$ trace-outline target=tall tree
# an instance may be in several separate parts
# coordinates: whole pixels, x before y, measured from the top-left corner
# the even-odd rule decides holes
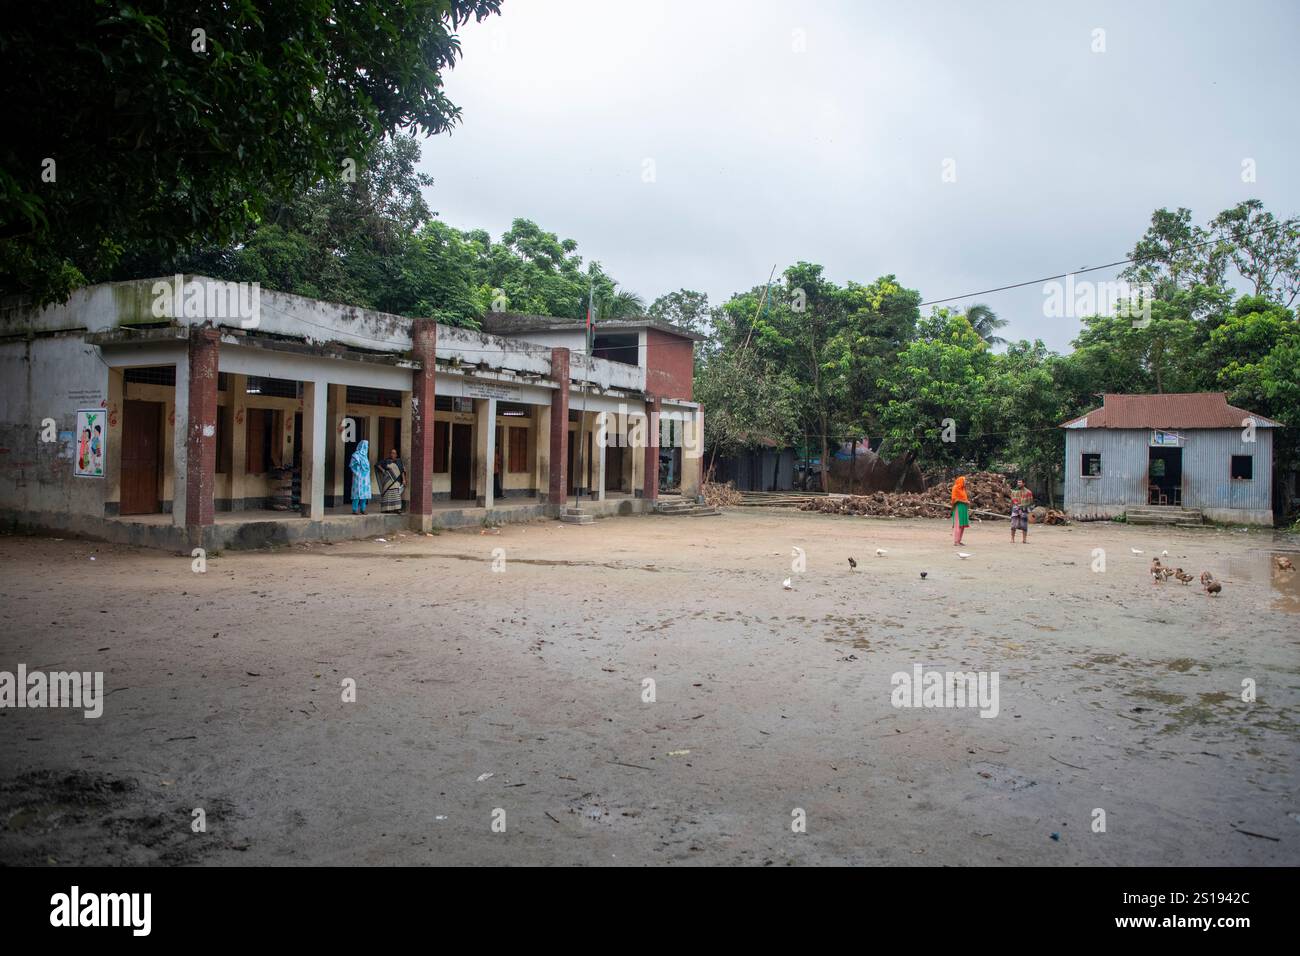
[[[30,294],[42,303],[62,300],[87,274],[109,271],[125,249],[167,257],[202,244],[220,246],[236,238],[273,201],[285,202],[317,181],[347,176],[385,134],[401,130],[430,135],[446,131],[460,118],[442,89],[442,73],[454,64],[460,49],[454,31],[466,22],[499,12],[500,0],[236,0],[67,0],[43,6],[39,17],[9,19],[0,38],[0,82],[8,107],[4,143],[0,150],[0,289]]]
[[[646,308],[643,298],[632,291],[620,288],[615,283],[612,287],[610,294],[603,298],[597,298],[598,318],[602,320],[624,318],[640,317],[645,314]]]
[[[990,381],[995,368],[988,347],[962,315],[940,307],[920,323],[916,339],[904,349],[895,374],[879,383],[888,397],[881,416],[891,446],[905,453],[905,465],[918,458],[928,462],[952,465],[968,460],[986,465],[990,451],[983,435],[992,420]]]
[[[1193,223],[1191,211],[1183,206],[1174,211],[1162,208],[1153,212],[1150,226],[1129,253],[1134,262],[1121,272],[1121,278],[1135,284],[1150,286],[1157,297],[1170,297],[1176,290],[1187,290],[1196,285],[1218,286],[1222,282],[1226,266],[1226,252],[1207,229]]]
[[[1006,320],[999,317],[988,305],[981,303],[972,304],[965,312],[964,316],[967,321],[985,343],[991,346],[1006,345],[1006,340],[994,333],[1008,324]]]
[[[1040,339],[1032,343],[1023,340],[1009,345],[1004,354],[994,355],[990,381],[991,413],[996,421],[995,452],[1000,463],[1013,464],[1044,481],[1048,490],[1048,505],[1054,508],[1053,490],[1056,479],[1061,472],[1064,453],[1064,435],[1058,426],[1074,412],[1065,385],[1066,366],[1061,357],[1049,352]]]
[[[647,311],[648,315],[671,323],[692,332],[703,335],[708,335],[710,323],[710,312],[707,294],[685,289],[661,295],[652,302]]]
[[[1300,216],[1278,221],[1257,199],[1250,199],[1221,213],[1211,221],[1211,227],[1222,240],[1222,247],[1243,280],[1250,285],[1255,296],[1266,296],[1289,308],[1300,294]]]

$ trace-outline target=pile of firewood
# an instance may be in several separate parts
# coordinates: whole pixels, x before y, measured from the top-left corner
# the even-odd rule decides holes
[[[924,492],[900,493],[877,492],[867,495],[854,495],[810,499],[799,506],[801,510],[837,514],[908,518],[919,517],[945,517],[951,513],[951,484],[933,486]],[[1003,476],[990,472],[978,472],[966,476],[966,488],[972,512],[984,517],[1007,517],[1011,508],[1011,487]]]
[[[709,507],[736,506],[743,504],[743,497],[734,487],[731,483],[703,482],[700,491]]]
[[[1069,520],[1065,513],[1061,511],[1040,506],[1032,509],[1030,513],[1030,522],[1037,524],[1060,525],[1068,524]]]

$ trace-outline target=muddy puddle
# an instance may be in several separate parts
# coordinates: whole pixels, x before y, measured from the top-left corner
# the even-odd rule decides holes
[[[1300,551],[1290,550],[1270,550],[1260,549],[1229,556],[1224,561],[1223,580],[1227,582],[1242,581],[1270,586],[1273,598],[1272,609],[1292,614],[1300,614]],[[1283,570],[1277,567],[1276,558],[1286,558],[1295,566],[1296,570]]]

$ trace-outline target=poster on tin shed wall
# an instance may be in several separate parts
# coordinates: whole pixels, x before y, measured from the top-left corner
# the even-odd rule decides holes
[[[79,477],[104,478],[105,447],[107,436],[105,426],[107,413],[103,408],[77,410],[77,430],[74,437],[74,476]]]

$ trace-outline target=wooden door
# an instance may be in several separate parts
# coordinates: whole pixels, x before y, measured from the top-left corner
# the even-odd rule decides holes
[[[606,448],[605,475],[605,491],[622,491],[622,481],[623,465],[625,448],[620,446],[611,446]]]
[[[379,422],[379,436],[378,459],[387,458],[391,449],[396,449],[399,457],[403,454],[401,440],[401,419],[392,417],[380,417]]]
[[[128,400],[124,402],[120,468],[121,497],[119,510],[121,515],[158,513],[159,509],[159,481],[161,472],[162,418],[163,403]]]
[[[452,440],[450,474],[450,495],[452,499],[461,500],[475,499],[471,489],[472,445],[472,426],[465,424],[454,424],[452,428]]]

